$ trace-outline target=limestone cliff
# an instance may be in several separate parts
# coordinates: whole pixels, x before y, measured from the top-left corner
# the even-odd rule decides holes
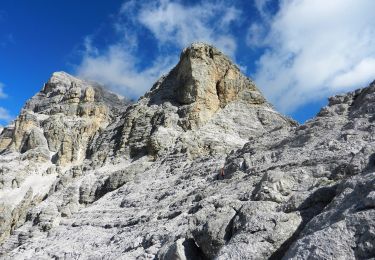
[[[48,193],[52,183],[57,179],[61,170],[66,166],[80,165],[87,156],[88,143],[109,124],[114,121],[126,107],[128,103],[114,94],[108,92],[98,85],[88,83],[62,72],[58,72],[53,74],[42,90],[27,102],[20,114],[11,125],[4,128],[0,135],[0,206],[2,210],[0,214],[0,241],[4,238],[18,225],[24,221],[28,208],[43,200]]]
[[[203,155],[217,153],[225,153],[246,143],[248,139],[278,128],[286,128],[297,125],[295,122],[276,112],[264,98],[251,80],[243,75],[237,67],[223,54],[212,46],[196,43],[185,49],[182,53],[179,62],[168,75],[161,77],[147,93],[138,102],[128,109],[117,126],[109,129],[111,131],[116,127],[118,139],[114,140],[111,147],[107,149],[108,141],[114,133],[105,134],[98,138],[101,140],[93,144],[92,153],[100,161],[107,156],[102,154],[108,149],[126,157],[138,157],[142,155],[149,155],[157,157],[171,152],[175,153],[185,151],[192,157],[199,157]]]
[[[224,55],[214,47],[199,43],[190,46],[183,51],[179,62],[168,75],[161,77],[137,103],[129,105],[101,88],[63,73],[54,74],[42,91],[30,100],[14,123],[0,133],[0,186],[0,256],[5,259],[330,259],[369,259],[375,257],[375,223],[374,104],[375,82],[363,89],[330,98],[329,105],[321,110],[316,117],[302,126],[275,111],[252,82]]]

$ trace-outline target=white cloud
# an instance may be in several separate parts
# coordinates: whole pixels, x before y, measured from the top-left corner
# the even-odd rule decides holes
[[[251,47],[260,47],[264,45],[264,39],[267,33],[267,31],[266,26],[257,22],[255,22],[251,24],[247,32],[246,39],[246,43]]]
[[[3,121],[4,123],[8,123],[12,118],[8,110],[2,107],[0,107],[0,121]],[[0,99],[3,98],[7,98],[7,94],[3,92],[4,84],[0,82]],[[0,126],[1,128],[1,123]]]
[[[269,11],[269,6],[272,1],[273,0],[255,0],[254,5],[260,17],[260,21],[257,20],[252,22],[249,27],[246,34],[246,42],[248,46],[253,48],[262,47],[265,45],[265,39],[270,28],[269,29],[272,18],[272,15],[270,9]]]
[[[358,86],[364,84],[364,82],[369,82],[375,80],[375,58],[365,58],[357,64],[352,68],[351,68],[346,72],[339,74],[335,77],[333,79],[330,84],[334,88],[352,88],[352,86]]]
[[[9,111],[2,107],[0,107],[0,120],[4,121],[8,121],[12,118],[9,112]]]
[[[264,20],[269,20],[271,18],[271,14],[268,8],[268,6],[271,2],[273,0],[255,0],[254,3],[255,6],[260,15],[263,19]]]
[[[233,57],[236,49],[236,42],[234,37],[230,33],[230,25],[238,20],[240,16],[240,11],[232,6],[220,2],[216,3],[208,1],[194,5],[186,6],[177,2],[167,1],[159,1],[155,5],[145,5],[139,13],[139,19],[140,23],[150,30],[157,39],[161,45],[166,43],[173,44],[181,48],[185,47],[189,44],[196,41],[201,41],[213,44],[222,50],[227,54]]]
[[[0,82],[0,98],[6,98],[7,96],[8,95],[4,92],[3,88],[4,90],[4,84]]]
[[[301,105],[318,100],[332,94],[364,86],[375,77],[375,21],[372,16],[375,9],[375,1],[369,0],[332,0],[328,1],[322,0],[281,0],[280,9],[276,15],[270,18],[270,27],[266,37],[262,40],[267,49],[257,63],[257,71],[255,75],[255,80],[270,100],[283,112],[292,112]],[[249,44],[253,43],[250,37]]]
[[[124,2],[113,26],[118,40],[108,45],[104,50],[96,47],[92,37],[86,37],[83,43],[84,50],[82,54],[82,62],[77,66],[76,73],[80,77],[100,82],[108,86],[114,91],[126,96],[136,97],[144,94],[161,75],[166,73],[177,63],[178,53],[166,52],[169,47],[181,49],[196,41],[203,41],[214,44],[229,55],[234,56],[236,48],[236,41],[230,33],[230,26],[237,21],[240,14],[239,10],[222,2],[202,2],[191,5],[185,5],[179,2],[166,0],[139,2],[132,0]],[[144,31],[155,38],[157,46],[147,65],[142,48]]]
[[[108,86],[114,91],[121,94],[132,97],[136,97],[141,95],[151,88],[153,82],[162,74],[168,72],[172,63],[171,59],[167,57],[164,59],[158,59],[145,69],[139,70],[137,68],[138,59],[122,45],[112,45],[103,54],[93,54],[91,53],[84,56],[82,62],[78,68],[77,73],[80,77],[100,82]]]

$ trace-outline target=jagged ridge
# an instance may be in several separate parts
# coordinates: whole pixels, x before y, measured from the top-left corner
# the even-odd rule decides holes
[[[12,229],[12,235],[1,246],[2,256],[12,258],[78,258],[239,259],[294,259],[338,257],[348,259],[373,257],[374,203],[373,123],[374,83],[367,88],[331,98],[328,106],[322,109],[317,117],[301,126],[276,112],[264,98],[251,80],[242,75],[226,56],[213,47],[205,44],[194,44],[181,53],[180,62],[169,74],[157,81],[150,91],[135,104],[128,107],[115,102],[118,113],[107,117],[107,121],[84,142],[85,155],[77,160],[65,160],[63,165],[52,156],[41,160],[24,155],[43,147],[51,146],[44,127],[42,134],[48,143],[15,147],[9,144],[0,159],[4,186],[0,197],[5,203],[7,191],[20,196],[12,205],[2,203],[3,213],[0,225],[5,234]],[[87,102],[93,102],[90,109],[103,105],[108,108],[108,103],[86,98],[91,87],[80,87],[80,81],[60,73],[56,85],[49,85],[26,105],[14,129],[32,129],[33,124],[21,116],[35,114],[43,128],[49,117],[59,115],[64,120],[70,121],[79,117],[90,119],[80,113]],[[7,130],[0,135],[0,144],[9,137],[14,144],[15,135],[19,135],[18,140],[35,139],[30,131]],[[66,142],[54,142],[63,147],[58,158],[72,158],[65,148]],[[85,135],[87,127],[79,124],[76,129]],[[68,82],[61,93],[59,85],[61,81]],[[38,185],[30,181],[30,176],[39,180]],[[95,118],[106,113],[89,113]],[[17,181],[11,190],[13,176]],[[58,125],[50,124],[51,131]],[[225,174],[220,176],[223,165]]]

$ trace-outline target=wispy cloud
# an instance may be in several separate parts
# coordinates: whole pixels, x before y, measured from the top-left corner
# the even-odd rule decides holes
[[[352,0],[334,0],[330,1],[320,0],[311,1],[307,0],[282,0],[280,4],[280,8],[277,14],[271,17],[265,15],[266,19],[263,24],[270,24],[264,37],[257,38],[254,36],[260,29],[255,26],[249,27],[248,46],[264,46],[266,50],[257,63],[257,71],[255,75],[255,80],[275,105],[284,112],[292,112],[300,106],[320,99],[332,94],[363,86],[375,78],[375,21],[372,16],[375,9],[375,2],[371,0],[356,1]],[[259,10],[264,12],[264,5],[260,5]]]
[[[265,22],[270,19],[271,19],[272,14],[271,13],[271,9],[270,11],[269,7],[272,2],[272,0],[255,0],[254,3],[254,4],[256,8],[259,13],[259,14],[263,20],[267,20]]]
[[[12,119],[12,117],[7,109],[6,109],[2,107],[0,107],[0,122],[2,122],[6,124]],[[0,125],[1,127],[1,123]]]
[[[7,95],[4,91],[4,84],[0,82],[0,98],[6,98],[7,96]]]
[[[203,41],[214,44],[229,55],[234,56],[237,47],[235,38],[231,33],[230,29],[232,24],[237,22],[241,12],[234,7],[224,2],[203,1],[188,5],[180,2],[165,0],[140,2],[136,1],[125,1],[114,23],[114,29],[118,39],[104,48],[96,47],[93,37],[86,37],[84,44],[84,49],[81,62],[75,71],[79,76],[106,84],[114,91],[127,96],[136,97],[141,95],[150,88],[160,75],[167,73],[177,61],[178,54],[175,50],[180,49],[195,41]],[[142,47],[151,50],[150,57],[145,57]],[[151,41],[146,43],[142,42],[145,33]],[[150,48],[150,43],[155,45]]]
[[[12,117],[7,109],[0,107],[0,122],[2,122],[6,124],[12,119]],[[4,91],[4,84],[0,82],[0,99],[9,97],[8,96]],[[0,125],[1,127],[1,123]]]
[[[234,1],[198,1],[191,3],[175,0],[141,1],[131,0],[124,2],[113,22],[113,30],[117,39],[103,46],[98,44],[94,36],[86,37],[81,61],[76,71],[79,76],[98,81],[107,85],[113,90],[126,96],[137,97],[147,91],[160,75],[168,72],[177,61],[178,53],[182,48],[195,41],[203,41],[215,45],[234,59],[239,52],[252,52],[257,54],[260,59],[249,61],[257,63],[252,73],[257,84],[276,107],[283,112],[291,113],[299,107],[325,98],[330,95],[364,86],[375,77],[375,23],[372,12],[375,7],[375,2],[371,0],[334,0],[330,1],[318,0],[280,0],[277,5],[273,0],[253,0],[253,8],[258,14],[248,14]],[[246,33],[237,32],[234,28],[243,28],[245,20],[248,24]],[[254,67],[245,62],[244,66]]]
[[[246,43],[252,48],[256,48],[264,46],[264,39],[268,33],[266,25],[259,22],[253,22],[248,29],[246,36]]]
[[[215,45],[229,55],[233,56],[236,49],[236,41],[233,35],[229,32],[231,23],[235,22],[239,19],[241,11],[232,6],[228,5],[223,2],[215,3],[209,1],[190,6],[185,6],[178,2],[166,1],[160,1],[155,4],[150,5],[146,5],[140,10],[138,18],[140,23],[150,30],[161,45],[167,43],[174,44],[180,47],[184,47],[194,41],[204,41]]]
[[[157,59],[144,69],[137,69],[139,61],[137,57],[132,52],[127,50],[124,46],[118,45],[111,45],[108,49],[103,52],[95,54],[89,51],[83,58],[82,62],[77,70],[78,75],[84,78],[100,82],[111,88],[115,92],[131,97],[136,97],[145,93],[145,91],[151,87],[153,82],[162,74],[166,72],[170,69],[172,62],[168,56],[166,59]],[[90,45],[89,48],[93,48]]]
[[[272,18],[272,13],[269,7],[273,0],[255,0],[254,5],[261,19],[254,19],[248,28],[246,35],[246,41],[247,45],[254,49],[260,47],[264,47],[265,43],[264,41],[270,29]]]

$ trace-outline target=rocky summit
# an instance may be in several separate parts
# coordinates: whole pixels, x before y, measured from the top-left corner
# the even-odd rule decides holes
[[[214,47],[196,42],[184,50],[176,67],[156,82],[149,91],[134,104],[108,91],[98,84],[84,81],[62,72],[54,73],[42,90],[29,100],[12,124],[0,130],[0,259],[158,259],[162,260],[223,259],[375,259],[375,82],[365,88],[330,98],[328,106],[322,108],[316,117],[301,125],[274,110],[251,80],[242,74],[238,67]]]

